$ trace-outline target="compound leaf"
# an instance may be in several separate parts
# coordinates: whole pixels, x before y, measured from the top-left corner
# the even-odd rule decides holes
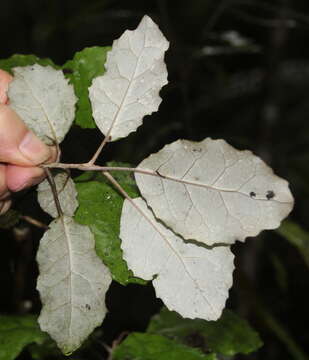
[[[73,216],[78,206],[77,197],[77,191],[74,183],[72,179],[65,173],[58,173],[54,178],[54,180],[56,187],[59,201],[64,215],[69,216]],[[37,189],[38,195],[38,201],[42,209],[54,218],[58,217],[58,214],[53,195],[49,182],[48,183],[47,179],[40,183]]]
[[[260,348],[263,344],[257,332],[252,329],[246,320],[243,319],[231,311],[226,309],[224,310],[220,319],[214,322],[197,319],[193,320],[189,319],[184,319],[174,312],[169,311],[164,307],[160,313],[154,316],[151,320],[147,332],[169,337],[174,340],[179,341],[187,345],[198,344],[201,349],[205,351],[210,351],[227,356],[234,356],[239,353],[248,354]]]
[[[103,74],[106,71],[102,65],[106,60],[106,55],[110,48],[111,47],[100,47],[96,46],[87,48],[86,48],[79,52],[76,52],[72,60],[67,61],[63,66],[63,70],[70,81],[73,84],[76,96],[78,97],[75,123],[83,128],[95,128],[96,126],[92,116],[92,111],[88,92],[88,88],[91,84],[92,80],[96,77]]]
[[[272,169],[265,164],[262,160],[248,151],[240,151],[233,148],[223,140],[213,140],[209,138],[199,142],[180,140],[166,146],[157,153],[151,155],[139,164],[138,168],[152,172],[155,176],[140,174],[135,175],[136,181],[141,193],[158,218],[174,231],[186,239],[200,242],[210,245],[221,243],[232,244],[237,240],[244,241],[247,236],[255,236],[264,229],[274,229],[280,225],[280,221],[289,214],[293,206],[293,198],[286,181],[274,174]]]
[[[113,360],[141,360],[139,359],[147,360],[179,360],[177,359],[186,360],[216,360],[215,354],[204,354],[197,349],[191,348],[159,335],[146,334],[142,333],[131,333],[113,352]]]
[[[8,96],[10,100],[10,105],[18,114],[27,125],[31,129],[47,144],[60,143],[68,131],[74,119],[76,99],[72,85],[69,85],[61,70],[56,70],[49,66],[45,67],[37,64],[24,67],[17,67],[13,69],[14,77],[13,81],[9,84]]]
[[[0,315],[0,360],[12,360],[16,359],[20,352],[22,351],[24,347],[32,343],[42,344],[48,338],[47,334],[43,333],[39,328],[36,317],[31,315],[23,316],[10,316]]]
[[[48,332],[55,341],[64,354],[69,354],[76,350],[90,333],[101,324],[106,313],[105,300],[105,294],[111,282],[111,277],[109,271],[95,253],[95,242],[94,237],[88,227],[75,223],[72,218],[64,216],[55,220],[50,224],[49,229],[42,238],[37,255],[40,273],[37,285],[43,306],[39,319],[41,330]]]
[[[126,31],[119,39],[114,41],[112,49],[107,55],[107,61],[105,65],[106,73],[102,76],[96,78],[89,89],[89,93],[93,111],[93,116],[97,125],[104,135],[109,137],[109,141],[113,141],[126,136],[137,129],[141,124],[144,116],[158,110],[159,105],[161,101],[159,94],[160,89],[167,83],[167,72],[164,60],[164,54],[168,47],[168,43],[161,32],[158,27],[148,16],[144,16],[136,30],[132,31]]]
[[[215,320],[219,318],[228,296],[228,291],[232,284],[233,256],[228,246],[220,246],[210,249],[187,243],[156,220],[142,198],[133,199],[134,207],[130,201],[125,200],[122,212],[120,234],[122,242],[121,246],[125,260],[135,275],[146,280],[152,280],[157,297],[161,298],[167,307],[180,313],[183,317],[192,318],[202,318],[208,320]]]

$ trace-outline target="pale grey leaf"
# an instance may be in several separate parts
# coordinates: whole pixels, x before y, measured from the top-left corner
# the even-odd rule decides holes
[[[65,216],[55,220],[50,224],[50,228],[44,235],[41,241],[37,255],[40,273],[37,285],[43,306],[39,319],[39,323],[42,330],[48,332],[65,354],[69,354],[76,350],[94,329],[101,324],[106,313],[105,296],[111,282],[111,276],[109,271],[101,261],[95,251],[95,242],[94,237],[88,227],[75,223],[72,218]]]
[[[149,171],[162,177],[139,174],[135,175],[138,187],[149,206],[153,209],[155,216],[161,220],[169,227],[186,239],[192,239],[210,245],[221,243],[231,244],[237,240],[244,241],[247,236],[255,236],[264,229],[273,229],[278,227],[282,219],[289,214],[293,207],[293,197],[289,189],[287,181],[275,175],[272,169],[259,158],[248,151],[240,151],[235,149],[223,140],[213,140],[209,138],[199,142],[180,140],[166,146],[157,153],[151,155],[139,164],[138,168]]]
[[[159,93],[160,89],[167,83],[167,73],[166,66],[164,62],[164,54],[168,47],[168,42],[164,37],[158,27],[148,16],[144,16],[136,30],[132,31],[127,30],[119,39],[114,41],[112,49],[107,55],[107,60],[105,65],[106,71],[104,75],[96,78],[89,89],[89,94],[92,106],[94,119],[97,125],[104,135],[110,137],[110,142],[126,136],[137,129],[141,124],[144,116],[158,110],[161,100]]]
[[[232,284],[233,256],[228,246],[220,246],[210,249],[185,242],[162,224],[156,221],[144,200],[138,198],[133,200],[139,211],[126,199],[122,210],[120,235],[122,243],[123,256],[134,275],[147,280],[154,279],[153,283],[157,297],[161,298],[167,307],[180,313],[183,317],[192,318],[200,318],[208,320],[215,320],[219,318],[224,307],[228,295],[228,291]]]
[[[64,173],[58,173],[54,178],[56,186],[58,197],[61,207],[63,214],[69,216],[73,216],[78,206],[77,196],[77,192],[73,181],[68,174]],[[38,197],[38,201],[42,209],[54,218],[58,217],[58,214],[53,195],[51,188],[47,179],[46,179],[37,187]]]
[[[68,81],[60,70],[56,70],[49,66],[45,67],[37,64],[24,67],[17,67],[13,69],[14,75],[14,80],[10,83],[8,93],[10,101],[10,105],[18,114],[27,125],[31,129],[47,144],[52,144],[53,142],[60,143],[68,131],[74,119],[76,99],[72,85],[68,84]]]

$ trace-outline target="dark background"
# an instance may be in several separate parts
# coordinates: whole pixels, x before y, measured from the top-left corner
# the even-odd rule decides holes
[[[128,161],[135,165],[146,156],[178,138],[201,140],[206,137],[223,138],[238,149],[251,149],[273,167],[276,173],[289,181],[296,201],[295,209],[289,218],[308,229],[309,161],[309,0],[260,1],[256,0],[126,1],[36,0],[2,0],[0,8],[0,59],[16,53],[34,54],[40,57],[48,57],[58,64],[62,64],[85,46],[108,45],[126,29],[134,29],[144,14],[151,16],[171,42],[166,61],[169,72],[169,84],[160,92],[163,99],[159,112],[145,119],[144,125],[127,138],[108,146],[104,160]],[[309,349],[308,311],[309,295],[308,268],[299,252],[285,239],[272,230],[244,243],[233,246],[237,266],[228,306],[247,318],[259,332],[266,345],[249,359],[304,359],[304,355]],[[24,225],[13,230],[1,231],[0,270],[1,289],[0,312],[13,313],[39,310],[39,300],[35,288],[36,268],[34,256],[41,230]],[[104,341],[110,342],[124,330],[144,330],[150,316],[158,310],[160,302],[155,300],[152,288],[133,285],[126,287],[114,284],[108,296],[109,314],[104,324]],[[81,130],[76,126],[63,143],[63,161],[88,161],[101,140],[101,135],[94,130]],[[33,190],[17,195],[15,206],[23,212],[47,222],[35,203]],[[243,41],[241,45],[231,41],[231,30]]]

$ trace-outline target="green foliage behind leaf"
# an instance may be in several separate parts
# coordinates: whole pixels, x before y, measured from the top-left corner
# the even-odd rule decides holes
[[[28,65],[38,64],[44,66],[50,65],[51,66],[55,68],[59,68],[59,67],[55,65],[51,59],[45,58],[41,59],[34,55],[28,55],[16,54],[6,59],[0,59],[0,69],[4,70],[8,72],[12,73],[12,68],[17,67],[30,66]]]
[[[99,47],[94,47],[86,48],[75,54],[73,59],[66,62],[63,66],[63,70],[67,75],[74,87],[75,93],[78,98],[75,123],[83,128],[95,128],[96,126],[93,119],[91,106],[88,95],[88,88],[91,84],[93,79],[98,76],[103,74],[105,72],[104,65],[107,53],[110,49],[110,47]]]
[[[176,313],[163,308],[159,314],[153,317],[150,323],[147,332],[159,334],[193,346],[197,346],[201,348],[205,351],[210,351],[228,356],[233,356],[239,353],[247,354],[255,351],[262,346],[262,342],[258,334],[250,327],[248,323],[229,310],[224,310],[221,318],[217,321],[212,321],[184,319]]]
[[[88,225],[95,236],[97,253],[102,260],[109,268],[112,274],[113,279],[124,285],[131,283],[136,283],[145,284],[145,281],[134,277],[131,271],[128,270],[126,263],[122,258],[122,252],[120,248],[120,241],[119,237],[120,221],[122,206],[124,199],[105,179],[101,174],[95,173],[89,173],[82,175],[75,180],[78,193],[78,200],[80,204],[75,216],[76,221],[84,225]],[[122,187],[126,190],[131,197],[135,198],[138,194],[132,174],[118,172],[117,179]],[[109,163],[108,166],[119,166],[119,163]],[[123,167],[128,164],[122,164]]]
[[[16,358],[23,349],[26,346],[32,343],[42,344],[44,341],[48,339],[48,335],[40,330],[35,316],[8,316],[0,315],[0,360],[12,360]]]
[[[191,348],[182,344],[180,344],[163,336],[159,335],[136,333],[131,333],[113,353],[113,360],[190,360],[215,360],[216,356],[213,354],[205,355],[197,349]]]

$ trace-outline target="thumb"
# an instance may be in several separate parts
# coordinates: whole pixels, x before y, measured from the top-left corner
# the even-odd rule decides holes
[[[29,130],[17,114],[7,105],[0,105],[0,162],[1,162],[24,166],[34,166],[45,162],[54,157],[55,149],[44,144],[33,132]]]
[[[6,104],[7,102],[8,104],[8,99],[7,95],[8,87],[9,83],[12,81],[13,77],[8,73],[7,72],[0,69],[0,103]]]

